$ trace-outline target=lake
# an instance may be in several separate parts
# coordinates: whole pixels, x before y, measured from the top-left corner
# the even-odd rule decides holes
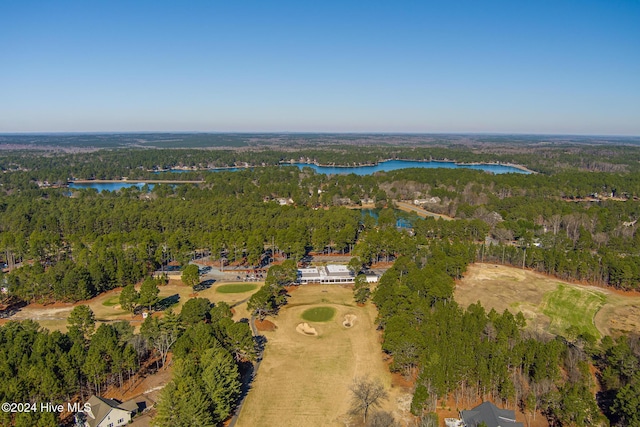
[[[441,161],[422,161],[400,160],[387,160],[371,166],[351,166],[347,167],[335,166],[319,166],[314,164],[300,163],[283,163],[282,166],[296,166],[301,169],[305,167],[309,167],[322,174],[344,174],[369,175],[378,172],[384,171],[384,172],[408,168],[441,168],[456,169],[461,168],[481,170],[496,174],[511,173],[529,174],[530,172],[513,166],[498,164],[469,164]],[[233,167],[229,168],[220,168],[208,169],[208,171],[215,172],[233,172],[248,169],[244,167]],[[191,170],[173,169],[168,171],[159,171],[154,173],[167,172],[176,173],[195,172]]]
[[[394,209],[397,218],[396,221],[396,227],[405,229],[406,228],[412,228],[413,226],[412,222],[408,219],[408,215],[404,212],[396,209]],[[376,208],[375,209],[367,208],[360,209],[361,215],[363,221],[366,216],[372,216],[377,224],[379,217],[380,209]]]
[[[335,166],[319,166],[314,164],[298,163],[291,164],[300,168],[309,167],[322,174],[344,174],[369,175],[378,172],[385,172],[402,169],[411,168],[441,168],[456,169],[463,168],[481,170],[495,174],[510,173],[514,173],[529,174],[530,172],[512,166],[497,164],[461,164],[452,162],[436,161],[389,160],[370,166],[343,167]]]
[[[68,188],[73,189],[86,189],[91,188],[95,189],[99,192],[105,191],[118,191],[124,188],[137,187],[140,191],[145,186],[145,183],[127,182],[111,182],[107,183],[69,183]],[[154,188],[154,184],[147,184],[150,190]]]
[[[369,175],[378,172],[385,171],[383,172],[409,168],[443,168],[454,169],[463,168],[481,170],[495,174],[512,173],[528,174],[531,172],[512,166],[497,164],[460,164],[452,162],[436,161],[427,161],[389,160],[370,166],[347,167],[325,166],[319,166],[314,164],[294,163],[290,165],[301,169],[305,167],[309,167],[322,174],[344,174]],[[112,183],[70,183],[69,188],[76,189],[89,188],[93,188],[100,192],[104,190],[111,191],[117,191],[124,188],[137,187],[140,189],[146,184],[133,182],[114,182]],[[247,168],[223,168],[221,169],[211,169],[208,171],[219,172],[225,171],[232,172],[243,170]],[[170,171],[173,173],[183,173],[189,171],[183,170],[175,169]],[[153,184],[149,184],[149,188],[153,189]],[[289,164],[283,164],[283,166],[289,166]]]

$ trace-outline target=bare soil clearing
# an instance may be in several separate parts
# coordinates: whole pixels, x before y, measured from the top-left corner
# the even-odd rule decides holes
[[[254,323],[255,323],[256,329],[261,332],[268,331],[273,331],[277,328],[276,327],[273,323],[268,320],[262,320],[256,319]]]
[[[469,266],[464,278],[457,283],[454,295],[455,299],[463,308],[480,301],[486,310],[494,309],[500,313],[507,309],[514,313],[521,311],[527,320],[527,324],[530,329],[545,333],[557,334],[564,333],[568,327],[574,326],[583,331],[605,335],[615,335],[625,332],[640,332],[640,297],[634,293],[624,294],[609,289],[566,282],[531,271],[507,266],[477,263]]]
[[[414,212],[419,216],[424,218],[428,217],[432,217],[441,219],[449,221],[455,219],[447,215],[440,214],[433,212],[428,211],[420,207],[411,204],[406,202],[398,201],[394,201],[394,202],[398,209],[409,213]]]
[[[381,409],[393,412],[396,420],[407,419],[409,392],[403,388],[392,385],[392,377],[383,359],[379,333],[374,322],[377,315],[375,307],[369,303],[359,308],[353,300],[352,288],[333,285],[305,285],[292,292],[289,303],[281,309],[277,317],[269,319],[278,327],[273,331],[264,331],[267,342],[264,357],[238,419],[236,427],[271,426],[348,426],[351,393],[349,389],[355,377],[368,376],[382,381],[390,396]],[[330,321],[316,322],[302,320],[302,313],[315,305],[335,308],[336,314]],[[317,332],[318,336],[310,336],[296,331],[297,326],[306,323]],[[343,323],[348,315],[357,317],[357,321],[352,321],[351,327],[345,327]]]

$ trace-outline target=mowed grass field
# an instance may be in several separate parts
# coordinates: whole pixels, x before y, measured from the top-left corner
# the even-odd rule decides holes
[[[121,289],[116,289],[98,296],[90,300],[72,304],[59,303],[52,305],[45,306],[34,304],[25,307],[9,319],[1,319],[0,324],[13,320],[20,320],[31,319],[36,321],[42,326],[50,330],[67,331],[67,318],[75,305],[88,305],[94,312],[97,322],[97,327],[101,323],[122,320],[128,320],[137,330],[143,321],[141,315],[134,316],[120,307],[119,300]],[[264,283],[256,282],[251,284],[241,283],[216,284],[195,294],[192,288],[185,285],[179,280],[170,280],[168,284],[160,287],[159,299],[178,296],[178,302],[170,307],[178,314],[187,300],[194,297],[202,297],[207,298],[214,303],[224,301],[233,307],[235,321],[250,317],[246,307],[246,300]],[[233,293],[217,291],[223,286],[233,290]]]
[[[302,319],[312,322],[326,322],[331,320],[335,317],[336,309],[329,307],[320,306],[318,307],[314,307],[306,310],[301,314]]]
[[[237,283],[233,284],[223,284],[216,287],[216,292],[224,294],[241,293],[252,291],[258,288],[258,285],[251,283]]]
[[[600,337],[600,333],[595,326],[594,319],[596,314],[607,301],[607,296],[602,293],[565,285],[560,283],[555,291],[546,293],[543,298],[542,313],[550,318],[549,332],[559,335],[566,334],[567,329],[572,328],[579,333],[588,333],[595,337]]]
[[[515,313],[521,311],[527,320],[527,325],[531,329],[556,335],[570,336],[586,332],[598,338],[604,335],[632,332],[640,332],[640,296],[636,294],[625,295],[602,288],[569,283],[537,273],[512,267],[478,263],[469,267],[464,278],[457,283],[454,295],[456,301],[464,307],[476,302],[480,301],[487,311],[492,308],[499,312],[507,309]]]
[[[360,308],[354,302],[352,289],[335,285],[304,285],[292,291],[288,304],[282,308],[277,316],[267,318],[278,327],[273,331],[263,333],[267,339],[265,352],[254,381],[239,415],[236,427],[254,427],[287,426],[306,427],[355,425],[349,422],[350,386],[356,377],[365,376],[382,381],[391,396],[382,409],[393,412],[398,421],[408,414],[398,401],[403,402],[408,393],[399,387],[391,387],[392,378],[384,361],[375,320],[377,312],[371,302]],[[318,336],[308,336],[296,331],[297,325],[305,322],[317,330]],[[357,317],[350,328],[343,326],[344,317],[349,314]],[[305,320],[302,315],[306,313],[322,314],[319,321]]]

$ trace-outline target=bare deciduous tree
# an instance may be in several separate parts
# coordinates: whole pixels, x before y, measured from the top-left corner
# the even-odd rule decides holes
[[[354,415],[363,413],[363,422],[366,424],[367,416],[370,409],[379,407],[384,400],[388,399],[388,394],[384,388],[383,384],[378,380],[370,380],[366,377],[357,377],[354,381],[350,388],[352,392],[352,398],[350,414]]]
[[[388,412],[378,411],[373,414],[370,419],[367,427],[399,427],[399,424],[395,420],[392,414]]]

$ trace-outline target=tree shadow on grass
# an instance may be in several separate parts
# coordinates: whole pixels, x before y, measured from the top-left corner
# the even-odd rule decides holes
[[[206,280],[201,282],[195,286],[193,287],[194,292],[198,292],[203,291],[210,288],[215,282],[217,280],[213,279],[209,279],[211,280]]]
[[[176,294],[166,297],[157,302],[154,307],[155,311],[162,311],[166,310],[172,306],[177,304],[179,302],[180,298],[179,294],[176,293]]]
[[[0,318],[8,318],[19,312],[24,307],[28,305],[27,302],[23,301],[17,301],[10,304],[6,304],[8,305],[0,311]]]
[[[255,348],[257,356],[257,361],[258,363],[262,361],[263,353],[266,346],[267,340],[267,338],[263,335],[258,335],[254,337]]]

